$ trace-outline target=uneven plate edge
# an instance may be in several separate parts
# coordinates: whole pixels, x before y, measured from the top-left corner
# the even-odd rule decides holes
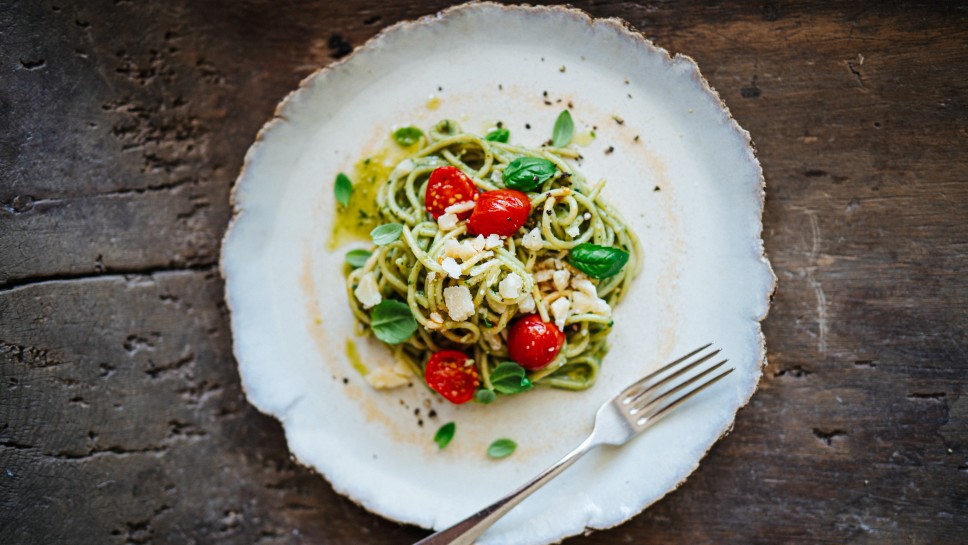
[[[219,272],[225,284],[225,302],[229,313],[234,357],[237,344],[232,300],[229,294],[230,277],[225,268],[225,249],[238,223],[243,219],[245,211],[238,206],[236,194],[241,184],[245,182],[254,157],[263,144],[266,137],[279,123],[286,121],[282,113],[317,79],[337,70],[353,59],[362,56],[396,33],[444,19],[452,15],[495,9],[507,12],[554,13],[568,16],[577,22],[594,26],[609,27],[624,38],[648,51],[662,55],[670,64],[685,63],[689,69],[689,74],[710,99],[723,111],[731,129],[745,142],[750,161],[757,166],[759,199],[758,238],[760,250],[759,261],[772,280],[764,296],[764,310],[762,315],[756,318],[759,341],[759,363],[761,369],[766,366],[766,343],[761,324],[768,314],[777,284],[777,278],[767,257],[762,237],[763,224],[762,219],[765,203],[765,180],[750,133],[739,125],[718,93],[701,74],[695,59],[683,54],[670,55],[666,49],[658,46],[639,32],[627,21],[617,18],[595,18],[583,10],[574,7],[556,6],[509,5],[486,1],[461,4],[417,19],[400,21],[383,29],[345,57],[318,69],[301,80],[297,88],[289,92],[276,107],[272,117],[257,133],[254,141],[246,153],[237,178],[230,191],[229,199],[232,213],[220,247]],[[665,493],[622,520],[611,524],[585,526],[587,530],[602,530],[623,524],[680,487],[697,468],[712,446],[732,431],[738,411],[747,405],[758,387],[761,372],[749,395],[738,407],[720,434],[700,456],[681,480]],[[347,490],[335,487],[328,477],[300,459],[293,452],[293,457],[297,462],[325,480],[340,494],[373,514],[400,523],[421,525],[418,521],[398,519],[378,511],[348,494]],[[262,413],[271,416],[284,423],[287,415],[285,410],[280,414],[267,408],[250,395],[245,376],[240,374],[242,389],[249,403]],[[546,543],[557,543],[581,531],[553,537]]]

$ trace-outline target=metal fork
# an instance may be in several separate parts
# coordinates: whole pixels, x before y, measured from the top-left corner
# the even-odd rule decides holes
[[[450,527],[425,538],[414,545],[469,545],[500,518],[539,488],[562,472],[590,450],[602,444],[621,445],[638,435],[687,400],[732,372],[732,367],[711,377],[712,373],[723,366],[728,360],[724,359],[693,375],[688,373],[719,354],[719,349],[708,351],[711,343],[693,351],[635,382],[601,406],[596,415],[593,431],[578,447],[533,479],[491,505]]]

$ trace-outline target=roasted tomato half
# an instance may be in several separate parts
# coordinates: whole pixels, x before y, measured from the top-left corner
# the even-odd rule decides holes
[[[508,347],[510,358],[527,370],[537,370],[546,366],[554,360],[564,344],[565,336],[554,323],[542,321],[539,315],[533,314],[522,317],[511,325],[508,334]]]
[[[449,401],[455,404],[462,404],[472,399],[477,388],[480,384],[478,373],[476,368],[464,353],[454,350],[442,350],[433,354],[427,363],[425,370],[425,380],[428,385]]]
[[[431,173],[427,185],[425,199],[425,209],[436,219],[445,213],[447,207],[462,202],[474,200],[479,192],[471,179],[456,167],[452,166],[438,167]],[[457,215],[460,220],[466,219],[472,213],[468,211]]]
[[[531,210],[530,201],[525,193],[510,189],[483,192],[479,197],[468,222],[468,229],[471,234],[509,236],[515,233],[527,220]]]

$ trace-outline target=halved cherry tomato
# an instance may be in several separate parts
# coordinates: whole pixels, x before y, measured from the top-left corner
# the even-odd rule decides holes
[[[449,401],[455,404],[461,404],[471,400],[480,382],[477,370],[464,353],[454,350],[441,350],[432,355],[425,368],[425,380],[428,385]]]
[[[555,359],[563,345],[565,337],[555,324],[542,321],[539,315],[531,314],[518,319],[510,328],[508,334],[508,345],[509,355],[512,360],[528,370],[537,370],[546,366]]]
[[[477,188],[471,179],[456,167],[452,166],[438,167],[431,173],[427,185],[425,199],[425,209],[436,219],[445,213],[447,207],[462,202],[474,200],[478,194]],[[470,214],[470,210],[457,215],[459,219],[466,219]]]
[[[530,201],[525,193],[511,189],[502,189],[482,193],[478,198],[477,203],[468,221],[468,229],[471,234],[511,236],[526,222],[531,210]]]

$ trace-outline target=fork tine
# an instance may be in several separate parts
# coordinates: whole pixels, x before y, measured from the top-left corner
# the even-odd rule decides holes
[[[673,387],[663,392],[648,400],[643,400],[635,405],[629,412],[635,414],[645,411],[648,407],[652,406],[691,385],[717,369],[726,363],[729,359],[725,359],[708,368]],[[676,374],[681,375],[681,372]]]
[[[649,392],[654,390],[663,385],[668,383],[695,368],[699,365],[720,353],[721,349],[717,349],[699,358],[659,381],[636,393],[629,396],[623,403],[628,404],[636,402],[643,396]],[[662,371],[668,370],[672,364],[663,367]],[[688,358],[682,358],[673,363],[679,363]],[[694,355],[695,353],[689,355]]]
[[[643,417],[638,420],[639,425],[651,424],[668,414],[672,410],[700,392],[728,375],[736,369],[730,368],[725,371],[701,384],[670,402],[648,417]]]
[[[632,401],[629,397],[634,391],[654,378],[685,361],[704,350],[712,346],[712,342],[707,344],[683,356],[655,371],[649,374],[627,387],[621,394],[626,397],[625,403]]]

